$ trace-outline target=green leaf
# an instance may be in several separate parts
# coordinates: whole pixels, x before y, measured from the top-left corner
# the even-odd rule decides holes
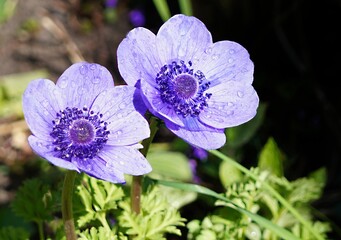
[[[219,170],[219,174],[220,180],[223,186],[226,188],[232,184],[234,183],[242,180],[243,176],[240,170],[236,168],[236,167],[225,161],[223,161],[220,163]]]
[[[30,179],[25,181],[21,187],[19,188],[15,198],[12,203],[12,207],[14,212],[19,216],[23,217],[25,220],[39,222],[48,220],[52,219],[53,202],[52,196],[53,196],[50,190],[50,186],[44,184],[38,179]]]
[[[187,157],[183,154],[178,152],[174,152],[161,150],[156,150],[148,152],[147,158],[153,169],[151,176],[160,175],[164,177],[185,181],[189,181],[192,180],[192,172],[189,165]]]
[[[299,240],[299,239],[287,230],[276,225],[270,221],[259,215],[250,212],[236,205],[228,199],[221,195],[207,188],[198,185],[185,183],[165,181],[163,180],[154,180],[156,183],[162,185],[180,189],[189,191],[193,191],[199,193],[210,196],[223,201],[230,203],[230,207],[249,217],[255,222],[259,224],[261,226],[270,230],[274,233],[280,237],[284,239],[293,240]]]
[[[260,104],[258,108],[256,116],[248,122],[245,123],[236,127],[228,128],[226,131],[227,142],[226,145],[230,148],[239,148],[246,143],[254,136],[256,132],[262,124],[264,120],[267,106],[266,104]]]
[[[280,177],[283,176],[283,155],[281,151],[278,147],[275,141],[271,136],[261,151],[258,162],[258,167],[259,167],[261,171],[268,171],[273,174]]]
[[[118,204],[122,209],[122,211],[118,218],[119,226],[125,229],[126,234],[134,236],[135,240],[153,239],[158,240],[165,239],[165,234],[168,233],[179,235],[181,235],[181,231],[176,227],[180,226],[184,226],[185,219],[181,217],[181,216],[177,209],[170,204],[162,191],[156,186],[151,185],[148,191],[141,196],[141,211],[138,215],[131,211],[130,201],[122,201]]]
[[[124,197],[124,193],[122,188],[118,185],[113,184],[109,182],[100,180],[89,176],[85,174],[82,174],[83,177],[81,183],[76,186],[76,195],[74,199],[74,203],[75,213],[78,217],[77,223],[81,228],[87,224],[97,220],[104,225],[108,225],[104,222],[105,220],[106,212],[117,209],[119,201]]]
[[[6,227],[0,228],[0,239],[7,240],[29,240],[29,234],[25,229],[18,227],[13,227],[9,226],[11,227]]]

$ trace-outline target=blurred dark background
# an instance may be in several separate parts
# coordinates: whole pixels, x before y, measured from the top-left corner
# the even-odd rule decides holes
[[[245,154],[245,162],[250,165],[260,149],[271,135],[286,155],[285,175],[289,180],[304,176],[321,167],[327,167],[328,179],[323,197],[314,205],[336,224],[341,224],[341,111],[339,83],[340,78],[341,30],[341,0],[314,1],[305,0],[194,0],[193,3],[193,14],[205,23],[212,34],[214,41],[229,40],[238,42],[248,50],[255,65],[254,86],[262,102],[268,105],[264,123],[248,147],[249,153]],[[117,84],[123,83],[117,68],[116,51],[118,45],[128,31],[137,25],[129,17],[130,9],[137,9],[144,15],[145,21],[140,24],[156,33],[158,29],[163,23],[152,1],[144,0],[137,1],[119,0],[115,6],[115,15],[108,13],[109,6],[103,1],[55,0],[57,1],[18,0],[13,16],[0,25],[0,76],[9,74],[22,73],[36,69],[45,69],[49,74],[49,78],[55,80],[80,54],[86,61],[100,63],[111,71]],[[8,137],[4,133],[1,137],[0,163],[13,166],[15,161],[21,160],[24,165],[30,155],[29,148],[14,148],[5,144]],[[178,1],[169,1],[172,15],[180,13]],[[15,151],[16,160],[8,159],[8,151]],[[13,117],[2,117],[0,122],[13,121]]]

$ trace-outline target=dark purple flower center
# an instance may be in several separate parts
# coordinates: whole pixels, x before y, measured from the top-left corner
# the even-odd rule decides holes
[[[82,109],[66,107],[66,109],[57,113],[56,119],[53,122],[53,129],[50,134],[54,139],[53,143],[56,147],[54,149],[57,157],[68,160],[75,158],[79,158],[84,160],[93,158],[104,146],[108,139],[107,123],[101,120],[102,114],[91,111],[86,107]]]
[[[191,69],[192,64],[190,60],[187,65],[183,60],[178,64],[175,60],[171,64],[167,64],[162,67],[156,77],[157,89],[160,92],[161,100],[165,103],[174,108],[175,112],[179,115],[185,117],[189,116],[194,117],[198,116],[203,109],[208,106],[207,101],[211,96],[211,93],[204,93],[210,87],[210,83],[202,72],[198,70],[194,73],[194,69]]]

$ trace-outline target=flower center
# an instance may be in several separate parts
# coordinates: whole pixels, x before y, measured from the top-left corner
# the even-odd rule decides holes
[[[66,107],[66,109],[57,113],[56,118],[53,122],[53,128],[50,134],[54,139],[53,143],[55,146],[54,150],[57,157],[71,161],[72,158],[79,158],[84,160],[93,158],[104,146],[108,139],[107,123],[101,120],[103,114],[91,112],[86,106],[82,109]]]
[[[208,106],[207,101],[211,96],[211,93],[204,93],[210,87],[210,83],[202,72],[198,70],[194,73],[192,68],[192,63],[190,60],[187,65],[182,59],[178,64],[175,60],[171,64],[167,64],[162,67],[157,75],[155,80],[158,85],[156,89],[160,92],[161,100],[173,108],[178,115],[185,117],[189,116],[194,117],[198,116],[203,109]]]
[[[74,121],[69,131],[70,138],[74,144],[85,144],[89,143],[93,140],[94,136],[94,128],[92,124],[86,120],[82,119],[79,119]]]
[[[194,78],[190,75],[185,75],[183,74],[175,78],[174,85],[174,89],[180,98],[187,99],[194,96],[197,91],[198,85],[198,84],[195,78]]]

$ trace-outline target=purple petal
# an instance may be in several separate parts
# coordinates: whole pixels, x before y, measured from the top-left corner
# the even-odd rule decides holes
[[[134,29],[130,31],[124,40],[119,44],[117,51],[118,67],[121,75],[125,81],[129,85],[134,86],[139,79],[143,79],[150,82],[152,85],[155,81],[156,74],[160,71],[161,65],[158,57],[155,40],[156,40],[155,36],[152,32],[144,28],[140,27]]]
[[[147,107],[151,113],[160,118],[169,120],[178,125],[183,126],[184,126],[182,119],[179,115],[175,113],[174,108],[170,106],[162,101],[160,96],[160,92],[157,90],[147,82],[141,82],[141,90],[146,103]]]
[[[132,112],[138,111],[142,114],[145,112],[146,108],[141,99],[139,92],[139,90],[134,87],[130,86],[117,86],[107,90],[102,91],[98,96],[90,107],[95,113],[100,112],[103,116],[102,120],[110,122],[120,118],[128,116]]]
[[[245,84],[250,84],[253,82],[253,78],[254,66],[246,49],[239,44],[235,42],[229,41],[221,41],[215,43],[202,54],[199,58],[201,60],[197,64],[197,68],[204,73],[206,78],[214,85],[216,80],[219,82],[221,78],[228,80],[232,80],[242,82]]]
[[[168,129],[181,138],[190,144],[190,145],[208,150],[215,149],[217,149],[221,147],[225,144],[226,140],[224,129],[212,129],[212,131],[196,131],[188,130],[184,128],[182,128],[170,122],[166,121],[166,125]]]
[[[199,118],[202,122],[210,126],[217,128],[224,128],[236,126],[246,122],[253,118],[256,114],[256,111],[259,103],[259,99],[257,93],[251,85],[245,85],[240,82],[230,81],[218,85],[211,88],[206,91],[213,94],[212,95],[208,102],[209,107],[206,108],[200,113]]]
[[[198,19],[194,17],[190,17],[180,14],[174,16],[162,25],[157,34],[157,47],[160,58],[163,64],[169,63],[173,60],[180,59],[186,62],[191,61],[195,62],[198,58],[198,53],[202,54],[207,47],[212,44],[212,37],[210,33],[207,29],[205,25]]]
[[[71,66],[67,69],[65,71],[58,80],[56,85],[59,87],[66,98],[66,106],[71,107],[83,108],[85,106],[89,107],[97,96],[97,95],[103,91],[114,87],[113,79],[109,71],[104,67],[98,64],[82,62],[80,63],[76,63]]]
[[[124,174],[116,169],[107,166],[106,161],[100,158],[101,157],[95,157],[97,158],[89,159],[72,159],[72,162],[82,171],[91,176],[96,178],[114,183],[125,183]]]
[[[59,90],[52,81],[44,79],[38,79],[30,82],[23,95],[23,112],[27,123],[32,133],[39,138],[48,140],[51,139],[50,135],[53,126],[52,122],[56,117],[56,113],[63,109],[63,98]]]
[[[44,140],[42,140],[32,135],[28,137],[28,141],[34,152],[47,160],[51,163],[59,167],[60,167],[71,170],[75,170],[79,172],[79,170],[74,164],[70,162],[53,156],[54,151],[54,147],[51,143]]]
[[[99,154],[99,158],[100,157],[106,161],[108,167],[112,168],[123,173],[133,175],[143,175],[149,173],[152,169],[150,165],[146,159],[139,151],[136,146],[116,147],[110,147],[112,146],[104,148]]]
[[[110,131],[109,138],[107,142],[108,145],[117,146],[133,145],[146,138],[150,137],[150,131],[148,123],[139,113],[133,112],[127,116],[119,119],[115,120],[109,124],[107,129]]]

